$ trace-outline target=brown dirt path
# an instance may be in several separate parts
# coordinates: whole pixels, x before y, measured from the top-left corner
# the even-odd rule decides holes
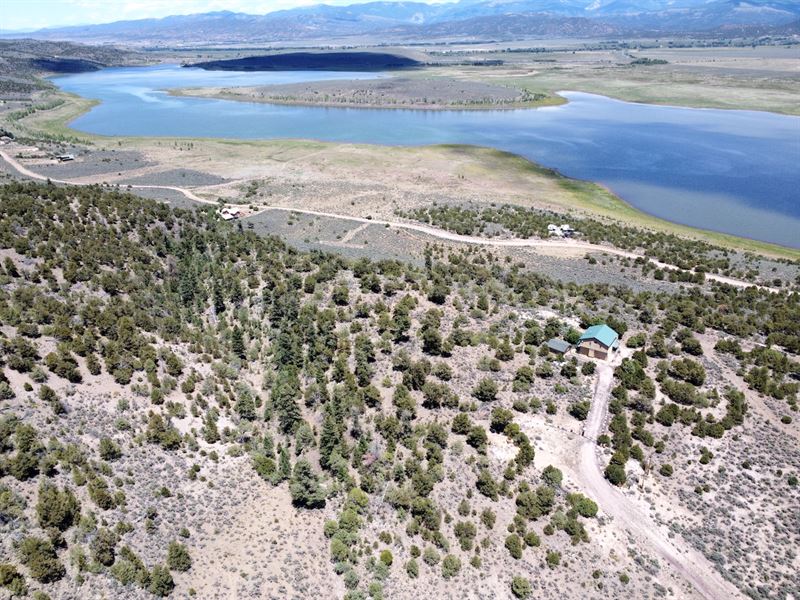
[[[383,220],[281,206],[269,206],[253,212],[245,211],[241,205],[230,205],[243,211],[244,216],[251,216],[269,211],[288,211],[308,215],[353,221],[365,224],[375,224],[420,232],[440,239],[467,244],[494,247],[520,247],[553,249],[582,250],[589,252],[602,252],[633,259],[646,258],[636,253],[609,246],[562,238],[554,239],[493,239],[469,235],[462,235],[430,226],[412,222]],[[87,185],[87,183],[53,179],[34,172],[22,165],[4,151],[0,150],[0,155],[6,162],[20,173],[33,179],[71,185]],[[155,185],[131,185],[130,189],[159,189],[175,191],[194,201],[205,204],[219,206],[218,202],[201,197],[188,189],[175,186]],[[749,282],[719,275],[706,273],[706,279],[720,282],[741,288],[754,287],[774,292],[779,290]],[[659,268],[676,268],[676,267],[647,258]]]
[[[590,411],[587,418],[579,453],[577,472],[580,486],[596,501],[603,512],[637,538],[645,541],[659,557],[667,563],[707,600],[725,600],[743,597],[738,589],[722,578],[710,562],[701,554],[693,549],[679,537],[669,538],[666,532],[634,503],[604,478],[596,445],[596,440],[605,423],[613,381],[613,368],[623,359],[621,354],[613,363],[598,363],[598,375]]]

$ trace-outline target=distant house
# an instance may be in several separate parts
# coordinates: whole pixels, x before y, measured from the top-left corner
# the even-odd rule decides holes
[[[576,232],[570,225],[566,224],[557,225],[552,223],[548,225],[548,235],[555,237],[563,237],[568,238],[573,236]]]
[[[571,344],[563,340],[556,338],[552,338],[547,342],[547,346],[550,351],[558,354],[563,355],[567,353],[571,348]]]
[[[240,209],[235,207],[224,207],[219,210],[219,213],[222,219],[228,221],[236,219],[240,216]]]
[[[580,336],[577,346],[577,352],[588,357],[607,360],[613,352],[617,351],[619,346],[619,334],[607,325],[603,324],[590,327]]]

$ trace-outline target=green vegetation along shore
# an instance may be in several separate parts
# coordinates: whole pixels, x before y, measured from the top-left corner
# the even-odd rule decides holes
[[[726,248],[792,260],[800,260],[800,251],[770,243],[681,225],[649,215],[629,205],[610,191],[595,183],[568,178],[551,169],[536,164],[521,156],[499,150],[462,145],[439,145],[432,147],[446,153],[468,154],[476,158],[484,171],[506,172],[510,176],[532,174],[542,177],[555,178],[562,193],[547,198],[547,203],[559,205],[567,210],[615,220],[625,224],[661,232],[671,233]],[[144,150],[157,144],[162,145],[171,141],[198,144],[217,144],[226,154],[218,159],[225,160],[231,147],[272,149],[288,147],[294,149],[308,145],[316,150],[348,145],[314,141],[292,140],[211,140],[203,138],[183,138],[177,140],[136,137],[99,136],[71,129],[70,123],[96,105],[97,101],[58,91],[39,101],[37,110],[27,110],[27,115],[16,111],[0,116],[0,125],[23,137],[33,140],[39,139],[57,142],[90,144],[96,147],[118,148],[122,146]],[[383,153],[406,152],[410,150],[372,146],[377,151]]]

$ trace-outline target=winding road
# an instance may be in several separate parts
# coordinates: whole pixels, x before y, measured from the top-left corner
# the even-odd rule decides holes
[[[604,429],[613,381],[613,369],[629,351],[623,349],[611,363],[598,362],[598,374],[591,407],[580,442],[577,469],[577,484],[598,503],[600,509],[618,525],[646,543],[658,557],[668,564],[706,600],[725,600],[742,597],[740,592],[731,584],[723,579],[710,562],[701,554],[684,543],[678,548],[670,539],[665,530],[638,506],[604,478],[596,441],[598,436]],[[315,216],[347,220],[361,224],[343,239],[348,240],[369,223],[420,232],[440,239],[476,245],[502,247],[565,248],[607,253],[634,259],[642,255],[615,248],[573,240],[491,239],[458,234],[421,224],[381,220],[288,207],[269,206],[253,214],[269,211],[288,211]],[[72,185],[87,185],[91,184],[52,179],[34,172],[22,165],[1,149],[0,157],[21,174],[32,179]],[[175,191],[196,202],[218,206],[217,202],[200,197],[188,189],[174,186],[146,185],[130,185],[131,189],[159,189]],[[752,283],[708,273],[707,278],[739,287],[763,287]],[[674,268],[669,265],[649,259],[659,267]]]
[[[313,216],[357,222],[361,224],[374,224],[419,232],[439,239],[461,243],[491,247],[505,247],[584,250],[588,252],[601,252],[630,259],[645,258],[659,268],[666,269],[678,269],[678,267],[654,260],[643,255],[609,246],[562,238],[552,239],[499,239],[459,234],[423,224],[401,221],[392,221],[325,212],[286,206],[272,205],[246,215],[250,217],[270,211],[288,211]],[[33,179],[68,185],[92,185],[91,183],[54,179],[35,172],[21,164],[4,150],[0,150],[0,157],[20,174]],[[217,201],[200,197],[189,189],[175,186],[138,184],[119,186],[124,188],[137,189],[158,189],[176,192],[195,202],[216,206],[221,206]],[[717,274],[705,273],[706,279],[741,288],[752,287],[778,293],[777,289]],[[232,204],[227,206],[242,208],[241,205]]]
[[[578,484],[595,501],[606,515],[613,518],[614,523],[645,542],[661,559],[667,563],[703,597],[708,600],[726,600],[743,597],[738,589],[724,579],[707,559],[684,542],[678,547],[668,536],[665,530],[638,506],[604,478],[596,443],[597,437],[604,429],[613,382],[613,369],[629,351],[624,348],[611,363],[597,361],[598,374],[591,407],[580,444],[577,470]]]

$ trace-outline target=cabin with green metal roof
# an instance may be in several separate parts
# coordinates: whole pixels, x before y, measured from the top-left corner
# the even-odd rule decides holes
[[[577,346],[577,352],[587,357],[607,360],[619,347],[619,335],[611,328],[605,324],[590,326],[580,337]]]

